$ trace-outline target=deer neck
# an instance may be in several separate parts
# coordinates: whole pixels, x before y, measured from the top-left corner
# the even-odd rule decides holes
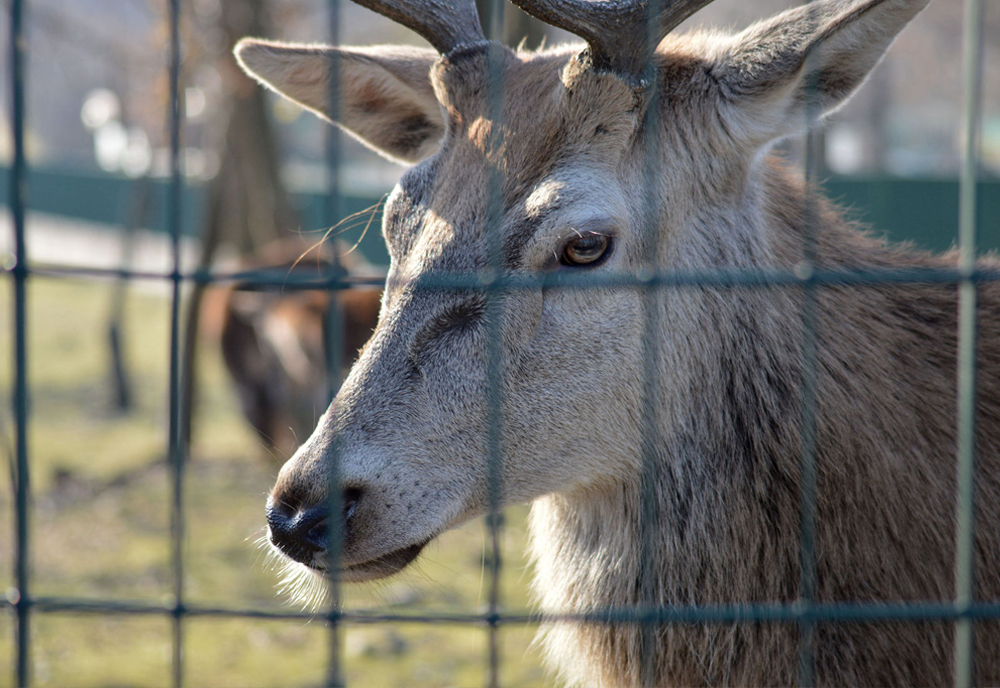
[[[553,613],[665,605],[692,605],[794,601],[799,578],[797,542],[784,536],[798,531],[800,412],[801,291],[784,288],[707,288],[666,291],[658,303],[661,322],[671,324],[665,331],[656,369],[660,387],[648,450],[634,479],[542,497],[533,504],[531,521],[532,555],[536,565],[535,595],[545,611]],[[747,234],[726,239],[757,247],[740,255],[751,257],[752,267],[775,268],[774,246],[784,250],[795,243],[795,237],[771,238],[770,232],[802,231],[800,216],[790,210],[775,218],[773,209],[745,206],[725,228]],[[641,642],[633,627],[601,631],[558,623],[545,631],[550,653],[581,644],[605,648]],[[669,639],[692,648],[704,642],[703,650],[666,653],[680,663],[670,675],[688,675],[695,684],[706,679],[697,668],[704,658],[726,647],[714,629]],[[586,658],[578,655],[560,665],[594,671],[610,663],[598,663],[589,668]],[[802,199],[780,173],[775,176],[790,204]],[[644,586],[642,560],[655,580]],[[566,678],[585,684],[594,683],[583,674]],[[607,676],[605,683],[618,684],[621,680]],[[724,254],[713,259],[724,265]]]

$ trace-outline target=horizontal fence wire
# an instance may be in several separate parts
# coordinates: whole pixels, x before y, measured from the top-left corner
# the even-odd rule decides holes
[[[340,624],[414,623],[474,625],[572,623],[658,625],[699,623],[714,624],[780,622],[840,623],[938,621],[1000,619],[1000,602],[978,602],[966,605],[930,601],[903,603],[859,602],[815,603],[806,607],[798,603],[742,605],[689,605],[595,609],[578,613],[429,613],[421,614],[377,613],[358,610],[339,610],[335,615]],[[76,614],[96,614],[172,616],[177,605],[122,601],[113,599],[86,599],[40,596],[28,601],[28,605],[34,612]],[[247,618],[281,620],[316,620],[317,614],[308,611],[272,610],[257,608],[219,607],[195,604],[181,606],[181,613],[187,617]],[[0,598],[0,609],[16,607],[14,603]]]
[[[10,21],[13,145],[11,209],[14,221],[16,263],[10,272],[14,282],[14,410],[16,418],[15,575],[17,594],[0,599],[0,610],[13,612],[16,619],[15,680],[18,686],[30,686],[31,614],[161,615],[172,619],[172,685],[184,686],[184,619],[202,617],[305,621],[318,616],[311,612],[211,606],[184,602],[184,451],[180,436],[183,399],[180,390],[182,293],[186,283],[269,291],[334,290],[383,286],[383,279],[350,277],[341,270],[247,270],[231,272],[182,269],[180,253],[181,219],[181,87],[180,0],[169,0],[170,43],[169,70],[170,189],[166,211],[171,240],[172,270],[166,272],[29,264],[24,235],[27,166],[24,145],[24,0],[11,0]],[[170,384],[168,453],[171,479],[171,564],[173,600],[168,604],[31,595],[30,550],[30,485],[26,291],[29,277],[61,279],[110,279],[163,281],[171,285]],[[609,608],[571,614],[504,613],[500,598],[502,502],[501,468],[503,405],[499,318],[487,318],[491,326],[486,396],[489,413],[488,469],[489,515],[487,521],[491,554],[488,610],[478,613],[381,614],[339,608],[339,582],[332,573],[333,603],[323,617],[331,626],[328,686],[344,685],[340,656],[340,630],[343,624],[447,624],[485,627],[489,632],[486,684],[500,685],[499,627],[503,624],[585,623],[657,625],[670,624],[795,623],[802,629],[800,683],[812,684],[812,628],[818,623],[953,621],[956,625],[956,686],[972,685],[973,621],[1000,618],[1000,602],[977,602],[972,595],[975,373],[976,285],[1000,281],[1000,270],[982,269],[975,265],[975,197],[982,55],[982,0],[967,0],[965,149],[962,173],[960,264],[957,269],[827,269],[815,265],[815,235],[807,235],[802,265],[790,270],[728,269],[677,271],[654,265],[639,273],[590,275],[572,274],[514,275],[500,270],[500,174],[491,176],[489,217],[492,268],[477,274],[440,274],[416,279],[409,284],[423,290],[471,290],[489,293],[490,312],[502,313],[504,295],[517,290],[558,289],[643,289],[650,305],[658,290],[695,288],[734,289],[797,288],[806,294],[802,320],[806,341],[804,352],[804,428],[815,426],[815,302],[819,288],[877,288],[884,285],[935,284],[959,287],[961,352],[958,422],[962,439],[958,453],[959,493],[957,501],[956,599],[952,602],[920,601],[889,603],[851,602],[823,603],[813,600],[815,556],[809,538],[814,528],[814,432],[803,433],[803,475],[811,474],[802,494],[802,599],[792,603]],[[339,134],[330,133],[326,154],[333,220],[339,212]],[[489,102],[494,121],[499,121],[502,103],[499,62],[491,60]],[[503,3],[490,0],[489,38],[497,38],[503,24]],[[331,41],[338,43],[339,0],[329,0]],[[655,346],[644,357],[648,381],[655,377]],[[340,511],[339,482],[331,479],[334,514]],[[815,173],[807,144],[807,178]],[[647,323],[654,324],[653,307],[646,308]],[[334,561],[340,546],[331,542]],[[340,360],[335,346],[329,360]],[[330,96],[339,91],[335,77]]]
[[[393,284],[401,287],[418,285],[420,289],[506,291],[549,289],[583,289],[594,288],[617,289],[657,287],[736,288],[801,286],[807,284],[832,287],[853,286],[960,284],[964,282],[983,283],[1000,281],[1000,269],[978,267],[972,270],[927,268],[807,269],[803,266],[791,270],[727,269],[625,273],[608,272],[598,275],[578,275],[570,273],[554,273],[539,275],[472,273],[434,274],[412,279],[393,278]],[[298,268],[290,274],[287,270],[254,270],[233,272],[193,271],[180,273],[180,281],[218,285],[240,285],[250,289],[261,287],[289,290],[334,290],[386,284],[384,278],[346,276],[339,272],[331,272],[329,277],[302,276]],[[24,273],[54,278],[72,279],[77,278],[128,279],[150,281],[168,281],[174,279],[171,273],[68,266],[43,266],[27,267]]]

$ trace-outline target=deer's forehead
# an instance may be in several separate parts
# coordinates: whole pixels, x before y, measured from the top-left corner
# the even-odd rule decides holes
[[[489,75],[486,55],[471,54],[460,61],[441,60],[432,74],[437,94],[449,117],[448,130],[439,153],[406,173],[388,206],[386,234],[412,270],[473,270],[485,267],[488,242],[486,220],[492,202],[499,201],[505,264],[513,268],[540,230],[555,236],[563,226],[589,225],[595,217],[613,222],[626,216],[627,201],[618,181],[626,177],[634,146],[641,145],[642,95],[615,75],[584,70],[576,60],[576,47],[534,56],[505,53],[502,65],[502,103],[493,103],[487,87]],[[684,57],[672,74],[677,80],[689,76],[691,59]]]
[[[474,53],[450,59],[443,57],[431,72],[435,92],[447,115],[446,146],[457,150],[466,145],[485,159],[496,162],[509,175],[516,176],[552,162],[558,157],[602,150],[611,154],[627,145],[638,124],[639,97],[634,89],[614,75],[594,72],[581,66],[578,59],[579,46],[564,47],[540,53]]]
[[[442,102],[452,112],[444,142],[434,161],[418,174],[408,175],[407,185],[422,187],[418,195],[442,206],[460,206],[471,212],[480,212],[475,203],[486,204],[491,194],[499,194],[505,209],[517,207],[555,175],[563,180],[590,175],[566,174],[565,170],[600,170],[605,174],[619,167],[633,148],[641,117],[635,91],[613,75],[588,73],[567,75],[567,64],[576,57],[558,53],[555,59],[511,60],[502,82],[504,86],[502,106],[489,103],[488,89],[465,74],[459,81],[472,92],[446,96]]]

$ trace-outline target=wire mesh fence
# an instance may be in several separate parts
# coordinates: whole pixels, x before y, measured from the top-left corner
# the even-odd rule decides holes
[[[486,296],[487,374],[488,596],[484,611],[434,614],[373,613],[342,608],[337,573],[330,574],[330,603],[324,612],[212,606],[191,602],[185,588],[185,502],[187,458],[183,438],[184,396],[182,388],[183,293],[185,285],[243,283],[287,289],[341,290],[380,281],[346,276],[340,271],[306,278],[257,270],[230,272],[182,269],[181,74],[181,0],[169,0],[170,182],[165,214],[171,240],[172,270],[167,274],[130,269],[64,268],[31,265],[26,247],[25,224],[28,175],[26,155],[25,61],[29,50],[24,31],[25,0],[10,1],[13,166],[10,199],[16,261],[7,274],[13,285],[15,488],[14,587],[0,604],[14,615],[14,685],[31,686],[33,623],[42,615],[63,612],[100,615],[139,615],[167,618],[171,626],[171,685],[186,685],[186,630],[191,619],[303,620],[324,617],[329,632],[326,686],[344,685],[341,632],[344,626],[376,623],[458,625],[484,628],[488,638],[484,661],[487,686],[501,685],[500,633],[504,627],[545,622],[631,624],[655,631],[666,624],[792,623],[800,628],[799,683],[815,684],[815,629],[818,623],[946,621],[955,624],[955,685],[973,686],[974,628],[978,619],[1000,620],[1000,600],[976,600],[973,594],[975,460],[977,285],[1000,279],[1000,272],[976,266],[977,191],[982,71],[982,0],[967,0],[965,48],[966,90],[958,268],[946,270],[926,268],[838,269],[817,265],[816,208],[807,202],[803,258],[794,270],[725,269],[685,271],[654,264],[635,274],[553,272],[529,275],[505,271],[501,231],[487,232],[489,264],[476,273],[421,276],[418,289],[428,292],[468,292]],[[505,413],[501,320],[508,295],[539,289],[580,290],[602,288],[641,290],[645,297],[645,332],[661,330],[653,298],[662,291],[707,288],[730,289],[796,288],[802,292],[802,425],[800,581],[798,599],[789,603],[647,606],[598,609],[588,613],[542,614],[504,613],[501,596],[503,493],[501,453]],[[167,281],[171,294],[170,324],[168,457],[171,492],[171,602],[139,603],[120,600],[43,596],[33,593],[31,565],[32,466],[29,442],[30,405],[27,290],[35,278],[54,277]],[[827,603],[816,600],[816,472],[817,374],[817,291],[830,286],[860,288],[904,284],[956,285],[959,291],[958,451],[957,466],[955,593],[954,602]],[[331,126],[326,148],[329,176],[329,226],[340,218],[340,133]],[[504,87],[499,54],[493,55],[486,91],[491,120],[501,122]],[[500,228],[503,209],[500,170],[492,169],[485,225]],[[643,353],[645,400],[656,397],[659,346],[648,341]],[[650,403],[644,422],[644,475],[655,473],[657,437]],[[487,38],[498,39],[504,22],[503,2],[495,0],[488,5]],[[335,459],[330,477],[331,513],[342,513],[340,480]],[[336,573],[343,535],[336,527],[329,529],[330,570]],[[335,70],[329,84],[329,118],[336,121],[341,87]],[[339,1],[330,0],[330,42],[339,43]],[[643,493],[646,525],[658,518],[652,494]],[[328,370],[333,372],[341,355],[337,343],[330,347]],[[806,154],[806,180],[815,182],[815,161]],[[646,570],[639,586],[655,587],[654,571]],[[648,107],[646,127],[655,127],[658,110]],[[656,682],[651,663],[642,674],[647,685]],[[645,662],[653,662],[652,649],[646,647]],[[653,547],[647,532],[644,547]]]

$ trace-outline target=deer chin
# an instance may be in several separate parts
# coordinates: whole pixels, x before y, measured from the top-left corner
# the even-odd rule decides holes
[[[340,570],[342,582],[368,582],[388,577],[399,572],[415,560],[429,540],[401,548],[367,561],[342,566]]]
[[[346,583],[367,582],[385,578],[395,574],[402,570],[416,559],[429,539],[419,543],[403,547],[365,561],[346,564],[339,567],[339,580]],[[326,577],[329,571],[326,553],[322,552],[315,554],[307,564],[293,560],[279,550],[277,554],[291,565],[299,566],[309,570],[318,576]]]
[[[274,546],[270,546],[268,554],[275,568],[281,569],[281,581],[278,592],[304,608],[317,611],[330,603],[326,553],[317,553],[308,564],[297,561],[289,557]],[[414,561],[430,539],[398,549],[366,561],[348,564],[339,568],[338,580],[342,583],[359,583],[370,582],[389,577],[401,571]]]

